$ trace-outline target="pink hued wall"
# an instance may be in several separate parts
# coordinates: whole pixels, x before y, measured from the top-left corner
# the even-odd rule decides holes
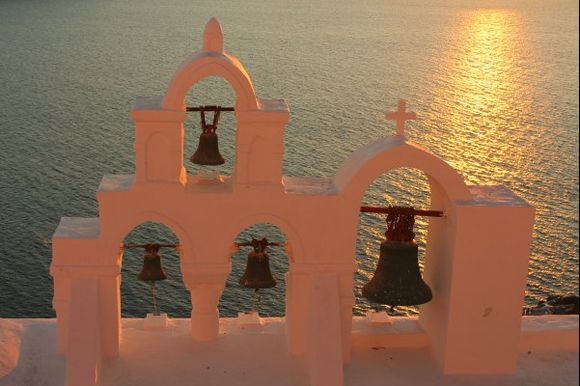
[[[352,329],[353,275],[356,270],[355,249],[361,200],[370,183],[394,168],[409,167],[421,170],[429,177],[432,208],[445,211],[446,217],[429,220],[425,279],[433,290],[433,301],[421,307],[420,324],[428,339],[433,358],[444,373],[495,374],[514,372],[515,367],[534,210],[505,187],[466,186],[461,176],[448,164],[400,135],[377,140],[353,153],[331,179],[282,177],[284,127],[289,118],[289,106],[284,100],[262,100],[256,97],[250,76],[235,57],[223,51],[223,36],[220,24],[213,18],[206,26],[203,49],[194,53],[179,67],[164,97],[139,97],[131,113],[135,124],[136,175],[105,175],[98,191],[99,219],[63,218],[53,237],[53,259],[51,267],[55,289],[53,305],[57,313],[59,351],[67,357],[67,386],[96,385],[101,359],[119,356],[120,334],[120,269],[123,256],[120,247],[126,235],[142,222],[153,221],[166,225],[179,237],[182,278],[192,297],[191,334],[193,341],[210,341],[218,337],[219,315],[217,307],[230,267],[231,244],[241,229],[262,221],[276,225],[288,236],[289,271],[287,275],[286,315],[288,354],[306,356],[312,385],[342,385],[342,365],[349,361]],[[233,175],[209,182],[186,173],[183,163],[185,96],[195,83],[210,75],[224,78],[236,92],[236,160]]]

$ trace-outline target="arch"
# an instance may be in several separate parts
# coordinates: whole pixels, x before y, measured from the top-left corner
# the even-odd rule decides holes
[[[417,169],[427,175],[431,188],[431,195],[437,195],[439,190],[444,192],[449,201],[472,201],[472,196],[463,179],[450,165],[431,153],[417,145],[406,141],[401,137],[389,137],[380,139],[356,151],[343,163],[335,177],[334,181],[341,195],[354,200],[353,204],[359,204],[362,197],[370,184],[381,175],[393,169],[404,167]]]
[[[374,205],[383,206],[392,199],[396,200],[396,205],[410,205],[418,209],[428,207],[432,197],[432,182],[424,172],[415,168],[402,167],[391,169],[387,172],[380,175],[369,184],[360,201],[364,200],[364,205]],[[354,275],[353,284],[354,295],[356,299],[352,314],[361,316],[376,306],[362,295],[362,286],[368,283],[375,274],[380,256],[381,243],[385,240],[385,233],[387,229],[386,216],[380,215],[367,214],[359,217],[356,238],[356,251],[355,258],[357,265],[357,269]],[[419,265],[427,261],[426,254],[427,235],[429,230],[429,223],[428,218],[419,217],[415,219],[414,229],[415,235],[414,240],[419,248]],[[387,311],[392,316],[409,316],[417,314],[416,306],[398,306],[396,310]],[[413,174],[412,183],[404,186],[397,186],[399,181],[392,173],[398,173],[406,175]],[[379,193],[379,202],[372,200],[370,192]],[[414,171],[420,175],[413,175]]]
[[[285,234],[288,239],[288,245],[286,249],[289,261],[289,267],[294,262],[302,260],[303,252],[303,243],[299,234],[292,225],[280,217],[270,213],[261,212],[246,215],[236,219],[231,220],[230,224],[231,224],[225,236],[225,240],[234,240],[241,231],[256,224],[265,223],[269,223],[277,227]],[[223,249],[219,256],[225,256],[229,259],[231,252],[231,245],[227,245],[221,248]]]
[[[225,285],[219,302],[220,314],[228,317],[237,316],[238,312],[250,310],[255,297],[253,289],[243,287],[239,282],[247,267],[247,255],[254,249],[251,247],[241,247],[234,251],[230,251],[231,261],[231,270],[224,281]],[[279,302],[287,297],[286,275],[290,268],[290,262],[289,251],[284,248],[271,246],[266,251],[269,256],[269,266],[276,283],[275,287],[260,289],[261,296],[264,301],[256,311],[272,316],[284,316],[286,307],[278,307],[285,302]],[[269,242],[280,242],[289,239],[281,228],[271,223],[259,222],[238,230],[232,242],[245,242],[255,238],[267,237]]]
[[[182,63],[170,83],[162,104],[163,109],[170,110],[181,111],[185,110],[185,98],[190,89],[198,82],[207,77],[215,76],[223,79],[230,84],[236,94],[236,112],[254,110],[258,110],[258,104],[253,85],[248,73],[238,59],[226,53],[208,52],[195,52]]]
[[[144,249],[123,249],[123,260],[121,272],[120,289],[121,312],[131,317],[141,317],[152,310],[150,283],[139,280],[138,275],[143,268],[143,259]],[[157,283],[159,311],[175,317],[189,317],[191,312],[191,297],[184,284],[179,251],[169,248],[164,248],[159,251],[162,268],[168,279]],[[144,244],[152,242],[164,244],[175,244],[179,242],[174,232],[164,225],[157,222],[148,221],[137,226],[127,235],[124,241],[125,244]]]
[[[176,221],[160,213],[151,211],[144,211],[139,213],[127,214],[123,216],[118,216],[119,221],[109,239],[108,248],[111,249],[107,256],[113,256],[117,259],[119,247],[130,232],[142,224],[149,222],[153,222],[158,223],[164,226],[174,233],[179,240],[180,248],[179,252],[180,264],[181,268],[186,263],[192,264],[196,255],[190,238],[186,230]]]

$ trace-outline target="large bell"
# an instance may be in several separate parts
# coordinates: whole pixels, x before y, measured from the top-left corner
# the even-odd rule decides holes
[[[142,271],[138,275],[138,279],[142,281],[154,282],[163,280],[168,279],[162,268],[161,263],[161,257],[158,252],[161,246],[158,244],[145,244],[145,252]]]
[[[394,306],[402,305],[406,306],[423,304],[429,302],[432,298],[432,293],[430,288],[423,280],[420,273],[418,261],[418,245],[412,241],[408,242],[390,241],[386,240],[381,243],[380,256],[374,276],[362,289],[362,296],[373,302]]]
[[[194,154],[190,158],[191,162],[195,164],[202,165],[219,165],[224,164],[224,157],[220,154],[218,144],[218,138],[216,132],[207,132],[205,131],[201,133],[197,149]]]
[[[251,251],[248,255],[246,270],[239,282],[244,287],[257,289],[264,288],[271,288],[276,286],[276,281],[271,272],[269,262],[269,257],[267,253],[263,251]]]
[[[205,106],[200,109],[201,124],[202,132],[200,136],[198,146],[195,152],[190,159],[194,164],[203,165],[219,165],[224,164],[224,157],[219,153],[218,138],[216,132],[218,125],[221,110],[221,106],[217,106],[214,112],[213,123],[211,124],[206,123],[205,116]]]

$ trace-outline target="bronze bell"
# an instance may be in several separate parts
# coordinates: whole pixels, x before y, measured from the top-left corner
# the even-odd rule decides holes
[[[431,288],[422,280],[418,262],[418,245],[413,241],[414,235],[413,229],[414,221],[413,208],[396,208],[396,212],[388,214],[387,218],[388,228],[386,234],[387,240],[381,242],[380,255],[376,270],[373,277],[362,289],[362,295],[370,301],[391,306],[408,305],[419,305],[429,302],[432,298]]]
[[[251,243],[247,243],[255,248],[254,250],[248,254],[247,264],[245,272],[239,281],[240,285],[244,287],[257,289],[264,288],[271,288],[276,286],[276,281],[271,272],[269,264],[269,257],[265,250],[265,249],[269,244],[265,238],[261,240],[253,239]]]
[[[406,305],[404,306],[425,304],[432,299],[432,293],[430,288],[423,280],[420,273],[418,262],[418,247],[416,243],[412,242],[404,242],[382,241],[380,251],[380,257],[373,277],[362,289],[362,295],[369,300],[378,303],[393,306]]]
[[[224,164],[224,157],[219,153],[218,138],[216,132],[218,124],[220,112],[220,108],[218,105],[214,114],[213,123],[208,125],[205,120],[205,112],[203,106],[200,110],[201,116],[201,124],[202,132],[199,138],[198,146],[194,154],[190,158],[191,162],[200,165],[219,165]]]
[[[161,261],[161,257],[158,252],[161,247],[159,244],[147,244],[143,247],[145,248],[145,252],[142,271],[138,275],[138,280],[145,281],[154,282],[168,279],[162,268]]]

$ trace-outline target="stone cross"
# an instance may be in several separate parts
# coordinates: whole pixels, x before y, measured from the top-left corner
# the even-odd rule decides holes
[[[405,125],[407,120],[414,120],[417,118],[415,112],[406,112],[406,101],[401,99],[400,99],[398,103],[398,108],[396,112],[386,112],[386,120],[392,120],[397,122],[397,135],[404,136]]]

